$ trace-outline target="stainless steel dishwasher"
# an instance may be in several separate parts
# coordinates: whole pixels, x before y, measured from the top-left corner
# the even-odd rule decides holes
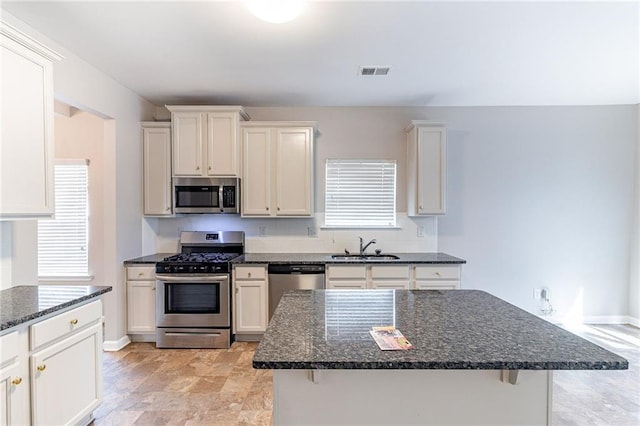
[[[269,318],[270,320],[282,296],[286,291],[293,290],[300,290],[325,289],[325,266],[314,264],[270,264],[268,268],[269,280]]]

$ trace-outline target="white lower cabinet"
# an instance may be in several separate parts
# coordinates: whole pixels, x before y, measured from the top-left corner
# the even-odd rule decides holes
[[[326,287],[329,289],[410,289],[409,265],[372,265],[327,265],[327,283]]]
[[[155,341],[156,327],[156,294],[155,265],[148,266],[128,266],[125,268],[127,288],[127,333],[136,336],[131,339],[136,340]]]
[[[30,325],[20,326],[16,331],[0,336],[0,425],[85,425],[91,422],[93,412],[102,401],[102,302],[97,300],[60,313]]]
[[[403,264],[399,265],[374,265],[370,264],[356,265],[337,265],[329,264],[327,268],[326,289],[333,289],[456,289],[460,288],[460,267],[456,265],[444,265],[440,264],[420,265]]]
[[[262,334],[266,331],[268,323],[268,284],[267,265],[253,265],[249,266],[233,266],[233,291],[234,297],[233,308],[233,331],[241,341],[243,335],[258,335]]]
[[[414,278],[414,284],[413,288],[418,289],[460,289],[460,266],[456,265],[447,265],[437,264],[435,265],[416,265],[413,272]]]
[[[0,337],[0,425],[24,425],[29,424],[29,400],[28,357],[28,341],[26,329],[19,332],[13,332]]]
[[[33,424],[54,424],[58,425],[83,423],[83,419],[87,418],[100,403],[102,396],[102,323],[97,323],[92,326],[65,339],[32,354],[31,358],[32,420]]]
[[[367,267],[364,265],[327,265],[326,270],[326,289],[367,289]]]

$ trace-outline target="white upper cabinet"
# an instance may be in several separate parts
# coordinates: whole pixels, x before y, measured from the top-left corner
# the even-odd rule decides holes
[[[170,106],[165,106],[171,111],[173,134],[173,176],[199,177],[220,176],[236,177],[240,176],[240,158],[239,125],[240,121],[250,119],[243,108],[238,106]]]
[[[412,121],[407,129],[407,166],[408,216],[433,215],[440,215],[446,212],[445,200],[446,178],[446,128],[441,125],[432,124],[422,121]]]
[[[315,123],[303,122],[250,122],[242,125],[243,156],[243,190],[242,217],[307,217],[313,215],[313,157],[314,143],[313,139]]]
[[[171,127],[169,122],[142,122],[143,143],[144,195],[144,214],[154,216],[172,216],[171,161]]]
[[[0,21],[0,49],[1,100],[0,119],[1,125],[0,154],[0,219],[38,218],[52,217],[54,213],[54,190],[53,163],[54,153],[53,110],[53,61],[62,60],[61,56],[7,24]]]

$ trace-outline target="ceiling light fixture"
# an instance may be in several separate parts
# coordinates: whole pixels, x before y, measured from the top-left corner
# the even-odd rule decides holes
[[[298,17],[304,8],[304,0],[250,0],[244,2],[248,10],[255,16],[264,21],[272,23],[286,23]]]

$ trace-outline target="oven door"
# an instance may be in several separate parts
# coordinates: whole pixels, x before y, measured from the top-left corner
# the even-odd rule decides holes
[[[156,289],[156,327],[185,328],[230,328],[230,284],[228,275],[213,275],[181,274],[179,275],[156,275],[157,282]]]

